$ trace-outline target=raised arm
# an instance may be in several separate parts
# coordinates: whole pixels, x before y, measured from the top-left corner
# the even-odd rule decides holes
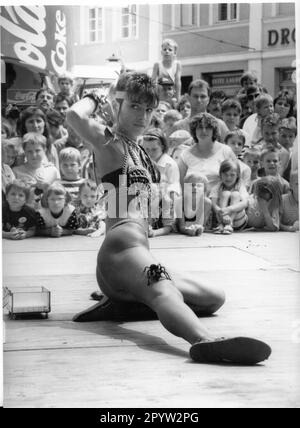
[[[96,102],[92,98],[86,97],[71,106],[71,108],[67,111],[67,115],[66,117],[68,125],[72,127],[77,134],[84,140],[90,143],[94,146],[99,146],[99,144],[103,144],[105,142],[104,133],[105,127],[97,122],[92,118],[90,116],[94,111],[96,107]]]

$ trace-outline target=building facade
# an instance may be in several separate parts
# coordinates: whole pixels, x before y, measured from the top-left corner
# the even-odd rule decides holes
[[[131,4],[126,7],[74,7],[73,31],[74,35],[74,65],[87,65],[91,67],[104,66],[112,55],[122,58],[127,67],[150,72],[154,63],[160,59],[161,41],[165,38],[173,38],[178,44],[178,58],[182,64],[182,87],[184,93],[192,80],[202,78],[208,81],[214,90],[223,89],[229,96],[237,92],[241,75],[245,71],[250,70],[255,72],[259,79],[273,96],[282,88],[296,88],[293,79],[296,59],[295,38],[295,5],[291,3],[232,3],[214,4],[197,3],[193,4],[179,4],[145,5]]]

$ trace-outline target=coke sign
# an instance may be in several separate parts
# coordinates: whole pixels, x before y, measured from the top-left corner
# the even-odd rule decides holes
[[[62,6],[2,6],[0,18],[1,30],[1,54],[5,57],[19,60],[29,65],[34,66],[44,71],[51,71],[57,74],[61,74],[67,70],[67,8]]]

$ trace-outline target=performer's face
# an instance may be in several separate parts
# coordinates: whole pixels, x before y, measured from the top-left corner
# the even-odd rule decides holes
[[[143,133],[143,132],[150,124],[154,107],[147,104],[143,102],[133,101],[125,98],[121,105],[119,112],[118,119],[118,128],[123,132],[130,137],[134,139]]]

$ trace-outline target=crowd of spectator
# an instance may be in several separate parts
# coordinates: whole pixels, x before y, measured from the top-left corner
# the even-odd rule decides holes
[[[181,66],[177,56],[178,47],[173,40],[167,39],[162,43],[162,60],[153,66],[152,78],[158,83],[160,101],[153,114],[150,127],[139,138],[139,142],[159,170],[161,179],[157,191],[161,209],[158,217],[150,219],[149,236],[153,237],[175,232],[197,237],[207,231],[219,234],[228,234],[249,229],[273,231],[299,231],[298,177],[298,150],[296,96],[289,90],[281,90],[274,99],[269,93],[267,86],[258,81],[254,73],[246,71],[241,78],[241,87],[235,96],[228,96],[222,91],[212,91],[206,81],[199,79],[192,81],[186,94],[181,95]],[[94,171],[93,151],[85,141],[81,140],[66,122],[66,113],[72,104],[79,100],[79,95],[73,92],[73,79],[67,74],[58,77],[59,92],[55,93],[49,88],[41,88],[36,95],[36,104],[22,110],[13,105],[3,106],[2,111],[2,135],[1,139],[2,169],[2,236],[7,239],[24,239],[35,235],[56,237],[75,234],[97,237],[105,233],[106,202],[105,193]],[[114,96],[113,84],[106,100],[92,118],[113,127],[114,120],[110,104]],[[164,206],[171,206],[172,215],[164,216]]]

